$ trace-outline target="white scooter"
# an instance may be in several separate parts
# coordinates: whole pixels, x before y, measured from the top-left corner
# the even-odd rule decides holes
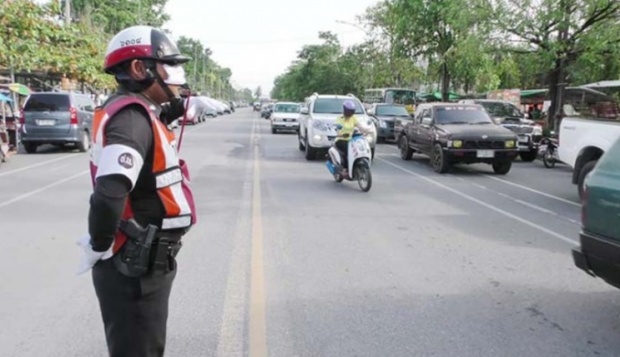
[[[344,175],[344,169],[341,163],[341,155],[335,144],[328,150],[328,159],[326,163],[327,168],[333,176],[336,182],[341,182],[345,179],[351,181],[357,181],[362,192],[368,192],[372,186],[371,163],[371,150],[367,141],[360,131],[356,128],[353,133],[351,139],[348,144],[348,175]]]

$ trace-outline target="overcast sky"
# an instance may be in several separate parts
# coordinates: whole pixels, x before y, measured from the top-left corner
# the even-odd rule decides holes
[[[318,31],[329,31],[337,34],[344,46],[362,42],[365,36],[363,31],[352,26],[337,23],[336,20],[354,23],[356,15],[363,14],[366,8],[375,4],[378,0],[231,0],[223,1],[169,0],[166,9],[172,20],[164,27],[171,30],[175,39],[182,35],[196,38],[213,51],[213,57],[220,65],[231,68],[233,83],[241,87],[255,88],[260,85],[266,95],[272,89],[274,78],[285,71],[291,61],[295,59],[297,51],[305,44],[318,43]]]

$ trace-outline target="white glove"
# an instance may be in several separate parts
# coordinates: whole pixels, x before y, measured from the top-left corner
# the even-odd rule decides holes
[[[99,260],[104,260],[109,259],[112,255],[112,246],[107,251],[99,252],[93,251],[92,247],[90,243],[90,235],[85,235],[76,242],[78,246],[82,247],[83,250],[81,260],[77,270],[77,275],[81,275],[85,273],[91,269]]]

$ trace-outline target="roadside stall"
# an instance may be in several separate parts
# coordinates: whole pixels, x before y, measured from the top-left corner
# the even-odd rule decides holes
[[[4,162],[9,155],[9,151],[15,148],[15,144],[10,142],[12,141],[9,132],[10,128],[12,127],[10,118],[12,118],[13,124],[14,126],[14,116],[12,112],[12,107],[8,104],[13,101],[9,97],[5,95],[0,93],[0,105],[1,109],[0,114],[0,161]],[[15,132],[15,128],[14,127],[12,131]]]

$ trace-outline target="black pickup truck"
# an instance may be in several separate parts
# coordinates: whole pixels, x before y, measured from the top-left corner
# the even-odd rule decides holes
[[[410,160],[415,151],[430,157],[432,166],[437,173],[444,173],[449,171],[451,165],[459,163],[467,164],[480,163],[491,164],[495,173],[504,175],[510,171],[513,159],[518,155],[518,138],[515,133],[495,123],[481,105],[473,104],[439,103],[420,104],[416,110],[414,120],[407,122],[399,134],[398,143],[402,159]]]

